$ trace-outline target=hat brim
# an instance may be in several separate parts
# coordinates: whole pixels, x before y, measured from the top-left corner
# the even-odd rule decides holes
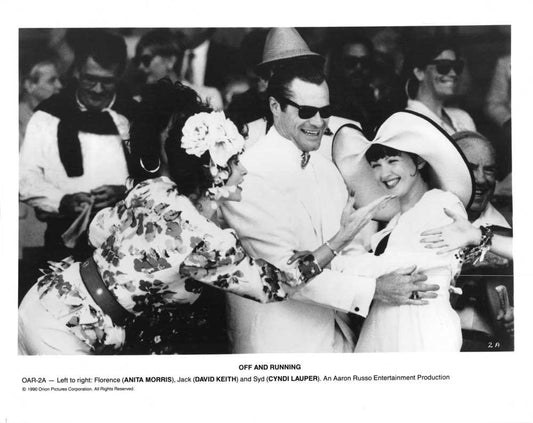
[[[297,51],[288,53],[274,59],[270,59],[262,62],[256,65],[255,68],[256,71],[263,71],[269,68],[282,64],[287,63],[296,59],[308,59],[315,60],[322,64],[325,62],[325,58],[320,54],[308,51],[303,52],[301,51]]]
[[[474,189],[474,181],[467,160],[462,152],[451,137],[433,121],[425,116],[415,112],[405,110],[394,114],[381,125],[373,141],[368,141],[360,131],[353,129],[348,137],[335,137],[333,144],[333,159],[343,177],[348,188],[355,192],[356,207],[361,207],[384,195],[390,194],[383,185],[377,181],[370,166],[365,157],[366,151],[374,144],[380,144],[401,151],[416,154],[426,161],[430,168],[430,188],[438,188],[455,194],[467,209],[471,205]],[[377,220],[389,220],[395,214],[399,213],[399,201],[393,201],[377,216]]]

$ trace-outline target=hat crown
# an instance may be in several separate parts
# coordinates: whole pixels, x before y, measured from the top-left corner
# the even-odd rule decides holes
[[[267,35],[263,52],[263,64],[283,59],[304,56],[319,56],[318,54],[311,51],[307,44],[295,28],[272,28]]]

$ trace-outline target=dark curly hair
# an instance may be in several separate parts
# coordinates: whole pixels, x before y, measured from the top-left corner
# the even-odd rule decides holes
[[[282,110],[285,110],[287,105],[282,98],[291,98],[293,94],[288,87],[294,79],[300,79],[306,82],[318,85],[322,84],[326,79],[322,66],[314,62],[302,60],[295,60],[290,62],[289,61],[277,67],[269,82],[267,90],[267,96],[273,97],[282,104]]]
[[[149,86],[143,96],[139,117],[133,121],[131,129],[131,146],[133,156],[139,158],[144,168],[149,169],[156,169],[160,160],[160,149],[162,136],[168,161],[170,177],[176,184],[180,193],[184,195],[200,194],[206,191],[214,183],[209,171],[209,153],[205,153],[200,157],[188,154],[181,147],[182,129],[187,119],[194,114],[212,111],[208,106],[202,103],[196,92],[178,82],[173,84],[169,79],[165,78]],[[146,173],[136,178],[136,182],[155,176]]]

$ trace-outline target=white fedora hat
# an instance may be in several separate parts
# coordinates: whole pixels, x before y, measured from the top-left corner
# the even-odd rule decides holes
[[[255,67],[259,69],[276,62],[294,58],[308,57],[323,61],[325,60],[321,55],[310,50],[307,44],[295,28],[272,28],[267,35],[263,52],[263,61]]]
[[[405,110],[396,113],[389,117],[380,127],[373,141],[368,141],[358,129],[353,129],[349,137],[335,137],[333,144],[333,159],[343,177],[348,188],[355,192],[356,206],[361,207],[382,196],[388,194],[384,186],[377,181],[367,160],[365,154],[371,145],[380,144],[401,151],[416,154],[426,161],[429,166],[429,188],[437,188],[453,193],[459,198],[467,209],[471,204],[473,191],[473,177],[467,161],[462,152],[451,137],[434,122],[425,116],[415,112]],[[395,214],[399,212],[399,201],[391,201],[377,220],[388,220]]]

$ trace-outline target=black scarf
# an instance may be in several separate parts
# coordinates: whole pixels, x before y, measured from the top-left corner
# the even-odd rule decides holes
[[[110,114],[106,111],[81,111],[76,98],[76,86],[70,86],[58,94],[51,97],[40,104],[37,109],[57,117],[59,121],[57,133],[59,156],[68,176],[73,177],[82,176],[84,172],[80,141],[78,135],[80,131],[100,135],[119,135],[118,130]],[[111,109],[124,116],[131,122],[138,111],[138,104],[128,95],[121,90],[117,90],[115,101]],[[124,154],[131,174],[131,157],[123,139]]]

